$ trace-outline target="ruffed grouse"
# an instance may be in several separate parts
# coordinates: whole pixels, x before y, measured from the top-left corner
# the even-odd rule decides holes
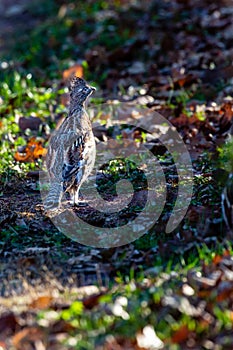
[[[94,165],[96,149],[94,136],[90,119],[85,109],[85,103],[87,99],[93,92],[96,88],[89,86],[82,78],[74,77],[70,84],[70,101],[68,114],[66,118],[51,138],[50,141],[46,158],[46,162],[50,183],[50,189],[44,204],[46,210],[53,210],[59,208],[61,201],[64,192],[69,192],[74,205],[79,203],[79,190],[81,185],[85,181],[92,170]]]

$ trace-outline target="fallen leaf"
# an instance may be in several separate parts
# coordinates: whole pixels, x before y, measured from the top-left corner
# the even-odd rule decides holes
[[[222,261],[223,257],[217,254],[217,255],[214,256],[213,261],[214,264],[217,265]]]
[[[83,75],[83,67],[79,64],[75,64],[75,65],[63,71],[63,79],[68,80],[66,79],[70,79],[73,76],[81,77],[82,79]]]
[[[36,299],[32,301],[32,303],[28,306],[31,308],[36,309],[40,309],[40,310],[49,308],[53,299],[51,296],[41,296]]]
[[[231,255],[230,251],[226,249],[223,253],[223,256],[226,257],[231,257]]]
[[[218,290],[217,301],[219,302],[230,299],[232,300],[233,296],[233,284],[232,282],[222,281],[219,285]]]
[[[17,265],[22,268],[22,267],[27,268],[36,264],[36,257],[34,256],[30,257],[23,257],[21,258],[17,261]]]
[[[52,326],[50,328],[50,332],[53,333],[68,333],[75,330],[75,326],[74,328],[69,322],[63,320],[59,320],[52,324]]]
[[[197,294],[199,298],[207,298],[211,295],[212,291],[213,290],[199,290]]]
[[[21,330],[14,335],[12,339],[12,342],[16,349],[19,350],[26,349],[31,349],[31,345],[39,340],[41,341],[45,341],[46,340],[46,336],[45,331],[37,327],[28,327]],[[30,348],[29,347],[30,344]]]
[[[171,339],[172,341],[172,343],[179,344],[180,344],[186,340],[190,334],[191,333],[187,326],[188,325],[182,325],[178,330],[173,333],[175,334],[173,334]]]
[[[93,295],[87,297],[82,300],[83,304],[86,309],[91,309],[97,305],[99,304],[99,300],[100,298],[104,293],[103,292]]]
[[[29,140],[27,145],[22,147],[20,146],[14,156],[14,157],[16,161],[25,162],[31,162],[46,155],[47,151],[42,145],[42,141],[39,139],[33,137]]]

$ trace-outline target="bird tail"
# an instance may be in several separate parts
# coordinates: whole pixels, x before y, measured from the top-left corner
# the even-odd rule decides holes
[[[52,182],[50,186],[50,189],[48,194],[44,202],[44,206],[45,210],[55,210],[59,208],[61,201],[63,193],[63,190],[62,183],[58,182]]]

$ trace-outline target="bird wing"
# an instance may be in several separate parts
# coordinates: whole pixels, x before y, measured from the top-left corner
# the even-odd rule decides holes
[[[81,181],[83,174],[83,168],[85,163],[84,156],[85,144],[86,138],[86,134],[82,135],[79,135],[72,144],[68,148],[65,153],[64,165],[63,166],[62,172],[62,176],[64,183],[64,190],[68,190],[69,188],[73,186],[74,182],[80,183],[79,182]]]

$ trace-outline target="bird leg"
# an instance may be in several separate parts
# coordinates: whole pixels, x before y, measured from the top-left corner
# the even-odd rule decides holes
[[[82,196],[80,196],[80,186],[77,187],[79,188],[72,189],[72,196],[71,194],[72,201],[73,206],[84,206],[89,205],[85,202],[86,201],[82,199]]]

